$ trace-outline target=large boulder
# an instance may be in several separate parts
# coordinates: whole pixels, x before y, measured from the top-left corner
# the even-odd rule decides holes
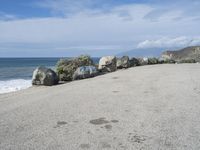
[[[59,76],[59,80],[62,81],[69,81],[73,80],[73,77],[74,73],[77,69],[78,68],[84,66],[93,66],[94,64],[92,59],[90,58],[92,57],[81,55],[83,56],[76,57],[78,58],[68,59],[62,59],[57,63],[57,67],[56,69]]]
[[[97,67],[91,66],[84,66],[77,68],[73,75],[73,80],[82,79],[93,77],[95,77],[98,73],[97,69],[95,68]]]
[[[124,56],[120,58],[117,58],[117,64],[116,65],[118,69],[127,68],[131,67],[130,66],[130,61],[128,56]]]
[[[104,56],[106,57],[102,57],[99,62],[99,66],[98,69],[103,72],[111,72],[116,71],[117,67],[116,66],[116,57],[114,56]]]
[[[144,66],[142,65],[148,65],[148,58],[144,57],[145,58],[139,58],[139,60],[138,58],[140,65]]]
[[[58,80],[59,82],[57,74],[52,70],[48,68],[40,66],[39,68],[38,66],[38,68],[34,70],[32,80],[32,84],[35,85],[41,85],[50,86],[58,84]]]
[[[133,58],[130,59],[130,67],[133,67],[141,65],[140,64],[140,63],[138,59],[133,57]]]
[[[152,58],[148,58],[148,64],[150,65],[159,64],[159,59],[158,59],[154,57]]]

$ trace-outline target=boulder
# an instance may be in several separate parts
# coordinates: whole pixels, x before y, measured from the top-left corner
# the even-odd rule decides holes
[[[68,59],[62,59],[57,63],[57,67],[56,69],[59,76],[59,80],[62,81],[69,81],[73,80],[73,77],[74,73],[77,69],[78,68],[84,66],[93,66],[94,64],[92,59],[90,58],[92,57],[81,55],[83,56],[76,57],[78,58]]]
[[[77,68],[73,75],[73,80],[81,79],[90,78],[96,76],[98,73],[97,69],[95,68],[97,67],[91,66],[84,66]]]
[[[195,59],[183,59],[178,62],[179,63],[196,63]]]
[[[99,62],[99,66],[98,69],[103,72],[111,72],[116,71],[117,67],[116,66],[116,57],[114,56],[105,56],[107,57],[102,57]]]
[[[133,67],[141,65],[140,64],[140,63],[138,59],[133,57],[133,58],[130,59],[130,67]]]
[[[148,58],[144,57],[145,58],[139,58],[139,60],[138,58],[140,65],[144,66],[142,65],[148,65]]]
[[[52,70],[48,68],[40,66],[41,67],[39,67],[36,69],[35,70],[33,73],[32,82],[33,85],[41,85],[50,86],[58,84],[58,80],[59,82],[57,74]]]
[[[171,59],[165,59],[164,62],[166,64],[175,64],[177,62],[175,60]]]
[[[158,59],[154,57],[155,58],[148,58],[148,63],[149,65],[158,64],[159,62],[159,60]]]
[[[131,67],[130,66],[129,56],[128,58],[128,56],[124,56],[122,57],[117,59],[117,64],[116,65],[118,69],[127,68]]]

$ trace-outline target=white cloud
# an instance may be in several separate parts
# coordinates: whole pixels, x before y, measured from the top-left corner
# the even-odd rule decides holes
[[[44,18],[40,18],[26,19],[10,21],[0,21],[0,42],[23,42],[27,43],[31,42],[35,43],[50,42],[60,42],[73,43],[77,42],[77,44],[89,43],[98,45],[102,43],[108,43],[111,45],[118,43],[133,41],[138,31],[140,31],[143,25],[142,17],[152,9],[148,6],[142,5],[133,5],[131,6],[126,6],[120,7],[113,9],[111,13],[107,14],[89,15],[86,13],[77,14],[72,17],[68,18],[60,18],[56,17]],[[121,15],[126,12],[129,15]],[[132,18],[129,20],[129,16]],[[123,20],[126,19],[127,21]],[[91,43],[96,42],[98,43]],[[137,14],[140,13],[140,15]]]
[[[40,7],[49,9],[52,13],[52,14],[57,15],[70,16],[75,14],[84,12],[96,14],[97,13],[101,13],[105,11],[108,11],[109,1],[111,2],[111,0],[42,0],[44,1],[39,1],[34,4],[37,4],[35,5]]]
[[[137,48],[171,48],[180,47],[193,46],[200,45],[200,37],[196,37],[192,38],[182,36],[180,37],[173,38],[165,37],[160,39],[154,40],[146,40],[138,44]]]

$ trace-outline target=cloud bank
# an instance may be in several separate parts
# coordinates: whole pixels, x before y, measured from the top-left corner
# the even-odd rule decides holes
[[[160,39],[154,40],[146,40],[142,42],[140,42],[137,46],[137,48],[143,48],[141,49],[146,48],[173,48],[182,47],[193,46],[200,45],[200,37],[192,38],[181,36],[183,37],[178,37],[174,38],[164,37]]]
[[[104,55],[107,50],[110,54],[114,54],[136,48],[167,47],[181,47],[199,44],[199,40],[200,30],[198,30],[200,22],[200,14],[199,10],[200,2],[193,0],[164,1],[154,0],[144,0],[140,1],[132,0],[75,0],[42,0],[32,4],[32,7],[48,10],[50,15],[47,17],[33,17],[35,16],[29,17],[23,16],[21,19],[14,16],[21,16],[17,14],[12,15],[5,12],[0,13],[0,56],[8,55],[13,52],[13,54],[18,53],[20,49],[28,52],[34,50],[38,55],[42,52],[40,51],[58,53],[62,50],[66,50],[66,55],[70,55],[67,51],[78,51],[81,53],[85,53],[95,51],[91,54],[100,55]],[[5,51],[9,48],[9,53]]]

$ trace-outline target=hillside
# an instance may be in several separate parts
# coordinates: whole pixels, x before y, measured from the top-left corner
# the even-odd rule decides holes
[[[161,57],[165,59],[173,59],[177,61],[184,60],[193,59],[197,61],[200,61],[200,46],[193,46],[191,47],[187,47],[180,50],[174,51],[166,51],[162,53]]]

